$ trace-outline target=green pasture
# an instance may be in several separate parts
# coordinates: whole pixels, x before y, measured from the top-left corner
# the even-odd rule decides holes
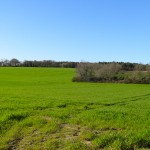
[[[56,150],[81,150],[91,150],[106,149],[123,150],[150,149],[150,85],[138,84],[128,84],[86,83],[72,82],[72,79],[75,75],[75,69],[53,68],[5,68],[0,68],[0,149],[5,150]]]

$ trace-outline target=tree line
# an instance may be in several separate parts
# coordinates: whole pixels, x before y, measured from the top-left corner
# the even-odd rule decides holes
[[[76,67],[78,62],[71,62],[63,61],[59,62],[51,60],[41,60],[43,61],[31,60],[19,61],[18,59],[14,58],[10,60],[6,59],[2,60],[0,60],[0,66],[3,67],[57,67],[70,68],[74,68]]]
[[[10,60],[6,59],[1,59],[0,62],[0,66],[3,67],[58,67],[73,68],[77,68],[77,69],[84,64],[84,65],[88,66],[90,65],[94,66],[98,65],[107,66],[114,64],[118,64],[121,65],[122,69],[123,70],[127,71],[140,70],[146,71],[149,66],[149,64],[141,64],[137,63],[123,62],[100,62],[96,63],[82,62],[62,61],[46,60],[40,60],[42,61],[34,60],[27,60],[21,61],[15,58],[14,58]]]
[[[117,62],[104,62],[94,63],[82,62],[77,64],[77,73],[75,77],[74,76],[73,81],[92,82],[108,82],[125,83],[150,83],[150,65],[148,64],[131,63]]]

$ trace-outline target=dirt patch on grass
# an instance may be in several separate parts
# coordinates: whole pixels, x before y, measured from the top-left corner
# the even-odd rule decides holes
[[[85,142],[84,140],[85,144],[89,146],[90,148],[92,146],[92,142],[89,140],[85,140]]]
[[[81,127],[76,125],[62,124],[60,126],[60,133],[59,131],[60,136],[61,136],[67,140],[74,139],[78,137],[81,133]],[[58,134],[57,132],[56,134]]]
[[[13,140],[8,142],[8,150],[16,150],[20,141],[23,139],[21,138],[17,138]]]
[[[52,140],[56,141],[58,140],[69,141],[74,141],[78,140],[80,135],[81,135],[81,130],[82,130],[80,126],[76,125],[64,124],[60,124],[60,127],[54,132],[45,132],[45,133],[39,130],[40,129],[35,129],[27,135],[21,138],[19,138],[9,142],[9,150],[22,150],[27,148],[31,149],[35,149],[33,148],[38,145],[41,147],[47,142]],[[50,117],[46,116],[42,116],[42,118],[48,121],[52,120],[51,119]]]
[[[106,132],[112,131],[116,132],[124,130],[123,128],[109,128],[109,127],[98,129],[100,130],[91,130],[85,127],[82,127],[78,125],[63,123],[64,124],[60,124],[58,129],[54,132],[45,132],[41,131],[38,129],[34,129],[27,135],[21,138],[18,138],[9,142],[8,145],[8,150],[19,150],[29,148],[34,149],[34,147],[38,145],[41,147],[47,142],[52,140],[53,141],[58,141],[60,140],[64,142],[69,141],[67,142],[81,141],[81,142],[86,144],[88,148],[92,147],[92,142],[94,138],[100,136],[101,133]],[[47,116],[42,116],[43,119],[47,121],[51,121],[51,117]],[[89,135],[90,133],[90,137]]]
[[[52,118],[48,116],[42,116],[42,120],[43,119],[47,121],[53,120],[52,119]]]

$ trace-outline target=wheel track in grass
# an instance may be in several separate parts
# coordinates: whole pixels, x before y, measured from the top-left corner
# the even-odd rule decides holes
[[[144,100],[144,97],[145,98],[147,98],[150,97],[150,94],[146,94],[144,95],[131,97],[123,98],[121,100],[125,100],[126,98],[127,100],[128,101],[121,101],[113,103],[100,104],[100,105],[107,106],[121,105],[125,105],[129,103],[129,102],[136,101]],[[129,99],[130,99],[132,100],[128,100]],[[121,99],[117,99],[119,100]],[[146,101],[147,99],[145,99]]]

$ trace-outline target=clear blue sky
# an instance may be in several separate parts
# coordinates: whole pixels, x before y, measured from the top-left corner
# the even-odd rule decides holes
[[[93,62],[104,61],[117,61],[150,63],[150,0],[0,0],[0,58],[8,58],[6,59],[17,58],[20,60],[46,60],[44,59],[60,61],[89,61]]]

